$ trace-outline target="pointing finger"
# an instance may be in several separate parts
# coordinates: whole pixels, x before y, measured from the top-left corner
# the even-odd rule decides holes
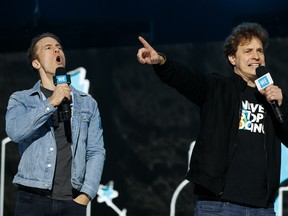
[[[149,50],[153,50],[152,46],[142,37],[140,35],[138,38],[140,42],[141,42],[144,47],[145,48]]]

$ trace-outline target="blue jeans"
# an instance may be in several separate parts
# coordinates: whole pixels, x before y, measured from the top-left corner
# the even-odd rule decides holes
[[[275,216],[274,208],[256,208],[245,206],[234,204],[228,202],[214,201],[202,201],[197,200],[196,203],[194,212],[194,216]]]
[[[15,216],[86,216],[86,206],[78,204],[72,200],[66,201],[58,200],[54,200],[50,198],[36,194],[27,192],[26,191],[18,190],[17,194],[17,198],[15,212]]]

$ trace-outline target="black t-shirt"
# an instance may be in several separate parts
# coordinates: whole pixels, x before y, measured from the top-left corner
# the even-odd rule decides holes
[[[72,154],[71,147],[71,143],[68,142],[66,138],[65,133],[64,123],[58,121],[58,113],[59,112],[55,111],[52,117],[53,121],[56,143],[57,149],[57,154],[55,171],[53,184],[52,195],[51,195],[53,199],[62,200],[71,200],[72,198],[71,172]],[[41,90],[45,96],[47,98],[51,96],[53,92],[45,88],[41,87]]]
[[[267,188],[266,173],[266,155],[264,143],[265,136],[264,125],[265,111],[263,106],[259,102],[256,95],[260,94],[256,88],[247,87],[244,92],[242,99],[242,113],[239,128],[237,146],[232,160],[226,174],[224,191],[221,199],[242,204],[245,204],[258,207],[266,207]]]

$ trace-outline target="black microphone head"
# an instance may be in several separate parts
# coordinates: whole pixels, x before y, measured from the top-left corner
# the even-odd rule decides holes
[[[267,73],[269,73],[266,67],[264,66],[258,66],[260,67],[256,68],[256,75],[258,78],[266,74]]]
[[[66,69],[63,67],[58,67],[55,72],[55,76],[53,78],[55,87],[58,84],[68,84],[68,86],[71,82],[71,79],[69,74],[66,73]]]
[[[58,67],[56,70],[56,74],[55,72],[56,76],[61,75],[66,75],[66,69],[63,67]]]

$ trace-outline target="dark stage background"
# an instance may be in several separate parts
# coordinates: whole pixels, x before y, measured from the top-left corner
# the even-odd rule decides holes
[[[137,36],[142,35],[148,39],[157,50],[188,65],[191,69],[199,73],[209,73],[216,72],[224,74],[232,73],[222,54],[222,45],[225,38],[234,26],[244,21],[256,21],[263,25],[269,32],[272,38],[266,54],[267,66],[277,83],[287,92],[288,69],[288,0],[272,0],[212,1],[156,1],[149,3],[135,0],[119,1],[94,0],[32,1],[14,0],[8,1],[0,0],[0,91],[1,95],[0,112],[0,140],[6,137],[4,120],[8,99],[12,92],[32,87],[38,78],[26,61],[25,52],[33,36],[41,32],[50,31],[59,35],[62,40],[68,63],[67,69],[72,70],[81,66],[87,70],[86,78],[90,80],[90,93],[98,102],[103,122],[105,146],[108,152],[101,183],[105,184],[112,179],[119,196],[112,201],[121,209],[127,208],[127,216],[160,216],[169,215],[170,202],[175,189],[184,179],[187,170],[189,146],[198,133],[199,120],[197,108],[174,90],[160,82],[150,66],[139,64],[135,56],[140,45]],[[12,216],[15,202],[15,188],[11,183],[17,167],[18,153],[16,144],[7,145],[5,189],[5,216]],[[193,194],[193,184],[188,184],[177,199],[176,216],[193,216],[194,199]],[[95,199],[92,203],[92,215],[111,216],[117,215],[113,210]]]
[[[184,178],[187,169],[189,145],[195,139],[198,129],[199,121],[197,108],[186,99],[168,86],[162,84],[148,65],[140,65],[136,59],[137,46],[130,46],[126,47],[66,50],[66,56],[68,60],[67,70],[71,70],[82,65],[87,71],[87,77],[90,81],[90,92],[98,101],[103,121],[105,145],[107,150],[107,158],[101,183],[105,184],[112,179],[115,183],[114,187],[119,193],[119,197],[113,200],[120,209],[124,208],[128,209],[127,216],[145,216],[149,215],[158,216],[169,215],[169,206],[174,191]],[[198,73],[216,72],[226,74],[231,72],[222,54],[222,42],[208,42],[206,43],[163,45],[154,45],[158,50],[186,64]],[[24,52],[0,53],[0,67],[1,75],[0,79],[1,103],[1,136],[3,140],[6,136],[4,129],[4,116],[9,95],[14,91],[29,88],[36,82],[38,77],[30,69],[26,61]],[[288,75],[286,71],[288,60],[286,53],[288,46],[288,38],[274,38],[270,43],[270,47],[267,52],[267,67],[275,74],[274,78],[279,84],[287,88]],[[6,178],[5,195],[5,216],[12,215],[15,198],[15,187],[10,183],[16,170],[16,163],[18,159],[17,146],[12,144],[7,146]],[[176,215],[193,215],[193,185],[189,184],[181,193],[177,202]],[[95,199],[92,204],[92,215],[118,215],[103,203],[99,204]]]

